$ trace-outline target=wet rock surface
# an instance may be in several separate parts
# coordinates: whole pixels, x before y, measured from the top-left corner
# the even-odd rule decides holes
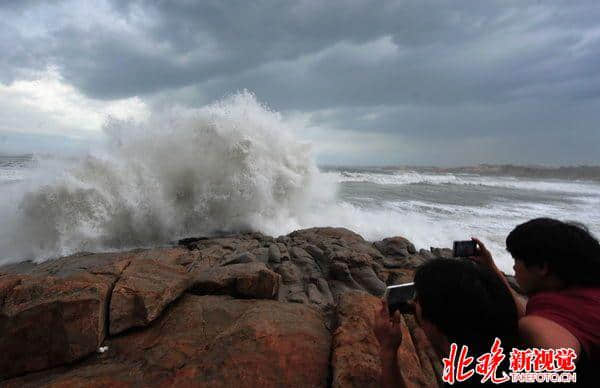
[[[43,384],[94,386],[132,385],[233,387],[243,382],[245,386],[287,386],[320,387],[327,386],[328,379],[330,346],[330,333],[323,324],[321,314],[308,306],[265,300],[235,299],[229,296],[197,295],[187,294],[174,303],[163,315],[144,330],[112,338],[104,343],[109,348],[105,353],[95,354],[74,368],[51,370],[45,373],[25,376],[8,381],[6,386],[38,386]]]
[[[272,299],[277,296],[281,279],[281,276],[267,268],[263,263],[255,262],[240,264],[228,264],[225,266],[218,266],[203,270],[193,271],[193,283],[192,292],[198,294],[225,294],[247,298]]]
[[[108,276],[100,275],[79,276],[71,279],[62,279],[54,277],[39,277],[8,275],[0,277],[0,376],[8,376],[40,370],[75,361],[95,351],[106,337],[105,319],[109,295],[114,279]]]
[[[187,290],[191,281],[190,277],[185,269],[180,266],[171,264],[154,259],[142,259],[140,260],[131,260],[114,286],[109,309],[109,333],[113,335],[134,327],[146,326],[160,315],[165,308]]]
[[[378,356],[378,344],[372,332],[373,313],[387,285],[411,281],[417,266],[433,258],[448,256],[448,249],[418,250],[407,240],[399,236],[375,242],[367,242],[359,235],[344,228],[310,228],[275,238],[258,233],[252,233],[183,239],[176,246],[115,253],[82,253],[37,264],[27,262],[0,267],[0,379],[6,386],[204,386],[225,387],[242,383],[249,386],[325,386],[348,387],[378,386],[381,372]],[[421,330],[411,317],[405,317],[405,342],[399,352],[399,363],[407,382],[416,386],[437,386],[439,379],[439,362]],[[101,346],[109,349],[102,353],[96,351]]]

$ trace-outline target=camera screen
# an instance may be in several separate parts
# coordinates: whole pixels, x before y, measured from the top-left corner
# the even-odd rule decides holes
[[[410,312],[405,308],[407,305],[407,303],[415,298],[415,289],[413,282],[395,286],[391,286],[386,289],[386,298],[390,315],[392,315],[395,310],[400,310],[401,313],[405,313]]]
[[[454,241],[453,251],[455,257],[467,257],[475,255],[475,246],[476,248],[475,242],[471,240],[465,241]]]

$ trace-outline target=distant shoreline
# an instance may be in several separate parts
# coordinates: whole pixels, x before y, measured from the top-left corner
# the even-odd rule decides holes
[[[585,180],[600,181],[600,165],[579,165],[549,166],[532,164],[528,165],[510,164],[493,164],[484,163],[477,165],[452,167],[405,165],[387,165],[383,166],[365,165],[334,165],[324,164],[318,166],[321,171],[335,171],[341,169],[352,172],[366,171],[386,173],[391,171],[395,172],[399,171],[440,174],[476,174],[481,175],[526,178],[556,179],[577,180]],[[33,159],[36,155],[35,153],[17,154],[4,154],[0,153],[0,159],[15,159],[19,160],[28,159]]]
[[[0,158],[31,158],[35,155],[31,153],[29,154],[0,154]]]
[[[600,165],[559,166],[525,165],[521,165],[503,164],[499,165],[491,164],[482,164],[474,166],[446,167],[426,166],[342,166],[324,165],[319,167],[326,171],[341,169],[348,171],[363,171],[367,170],[376,171],[384,173],[391,171],[415,171],[421,173],[452,174],[475,174],[491,176],[502,176],[532,178],[566,179],[573,180],[589,180],[600,181]]]

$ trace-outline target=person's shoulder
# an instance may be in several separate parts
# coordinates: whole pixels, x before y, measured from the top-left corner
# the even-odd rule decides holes
[[[578,340],[569,330],[552,320],[541,316],[533,315],[527,315],[519,320],[519,333],[522,340],[528,345],[535,347],[547,349],[570,348],[574,349],[578,355],[580,352],[581,346]]]
[[[582,301],[600,303],[600,286],[596,286],[594,287],[573,287],[565,289],[564,295],[573,299],[584,300]]]
[[[549,312],[553,311],[556,313],[561,312],[562,315],[570,315],[577,312],[583,305],[587,308],[594,307],[600,309],[600,288],[596,287],[573,287],[555,291],[542,291],[529,296],[526,307],[526,315],[538,311]]]
[[[552,291],[544,291],[542,292],[538,292],[529,296],[526,305],[525,310],[525,316],[535,313],[542,312],[542,313],[559,311],[560,307],[565,305],[565,296],[559,293]]]

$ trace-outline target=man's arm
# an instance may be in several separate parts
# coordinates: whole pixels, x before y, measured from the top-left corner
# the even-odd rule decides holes
[[[491,254],[480,240],[474,237],[471,239],[477,243],[477,255],[471,258],[478,263],[488,268],[494,272],[508,289],[512,296],[516,306],[518,318],[521,318],[525,316],[526,308],[526,299],[515,291],[510,285],[504,275],[496,265]]]
[[[493,269],[501,280],[503,282],[510,292],[516,305],[518,318],[521,318],[525,316],[526,309],[526,305],[527,301],[525,297],[516,292],[511,286],[508,281],[505,275],[494,265],[495,268]]]
[[[519,334],[521,338],[527,346],[548,349],[570,348],[574,350],[579,358],[581,350],[581,344],[573,334],[562,326],[553,321],[539,316],[529,315],[519,319]]]

